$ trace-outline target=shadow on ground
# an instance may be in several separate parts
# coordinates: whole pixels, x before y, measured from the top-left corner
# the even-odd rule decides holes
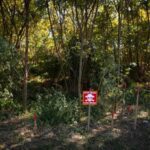
[[[16,119],[10,121],[0,122],[0,149],[5,150],[62,150],[150,150],[150,120],[147,124],[142,120],[138,120],[138,126],[135,132],[132,127],[134,122],[130,121],[123,121],[115,124],[113,131],[109,125],[104,125],[98,124],[92,126],[90,132],[85,131],[85,125],[77,125],[73,126],[67,125],[62,124],[56,127],[53,127],[44,125],[41,127],[39,127],[37,131],[33,131],[33,125],[32,121],[27,118],[20,119]]]
[[[132,129],[133,125],[131,121],[129,126],[126,121],[125,123],[124,121],[124,125],[120,126],[123,128],[117,128],[119,127],[114,128],[111,132],[106,132],[106,134],[97,133],[94,137],[88,139],[88,141],[85,146],[84,146],[86,150],[150,150],[150,123],[149,121],[149,125],[142,122],[144,121],[140,120],[138,123],[138,126],[136,131]]]

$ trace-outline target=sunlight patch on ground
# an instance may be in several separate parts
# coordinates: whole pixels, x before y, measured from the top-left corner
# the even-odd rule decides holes
[[[117,137],[121,136],[121,129],[117,128],[113,128],[112,133],[112,134],[114,138],[119,138]]]
[[[67,138],[67,142],[72,143],[77,143],[81,145],[83,145],[86,141],[85,140],[85,136],[84,136],[79,133],[72,133],[70,137]]]
[[[148,112],[142,111],[141,110],[138,116],[140,118],[144,118],[148,117]]]
[[[0,149],[3,149],[7,146],[5,144],[0,144]]]

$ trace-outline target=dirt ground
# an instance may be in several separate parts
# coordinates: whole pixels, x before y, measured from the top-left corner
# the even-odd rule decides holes
[[[13,118],[13,119],[0,122],[0,150],[150,150],[150,121],[143,118],[139,118],[137,125],[137,130],[133,130],[133,120],[126,117],[120,120],[116,119],[114,122],[114,129],[111,128],[111,122],[109,118],[103,122],[94,122],[92,121],[90,130],[88,133],[86,127],[86,122],[78,124],[78,123],[68,125],[62,124],[56,126],[52,126],[45,124],[38,124],[38,129],[35,131],[33,128],[33,120],[28,116],[23,116],[21,117]]]

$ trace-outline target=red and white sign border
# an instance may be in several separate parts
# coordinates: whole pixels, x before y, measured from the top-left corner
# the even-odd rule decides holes
[[[85,105],[97,105],[97,101],[98,93],[97,91],[83,91],[82,98],[82,104]],[[88,94],[94,94],[95,95],[94,100],[94,102],[86,102],[85,99],[85,95],[87,95]]]

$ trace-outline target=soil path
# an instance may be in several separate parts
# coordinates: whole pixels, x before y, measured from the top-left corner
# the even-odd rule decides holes
[[[121,121],[115,121],[114,129],[111,130],[109,119],[107,124],[96,123],[92,123],[90,132],[85,131],[86,123],[71,125],[65,125],[63,124],[53,127],[46,125],[39,125],[38,130],[34,131],[33,128],[33,120],[28,118],[30,117],[24,116],[20,118],[14,118],[11,120],[0,122],[0,150],[87,150],[127,150],[150,150],[150,121],[144,120],[138,120],[138,126],[135,132],[132,127],[133,126],[133,122],[125,119]]]

